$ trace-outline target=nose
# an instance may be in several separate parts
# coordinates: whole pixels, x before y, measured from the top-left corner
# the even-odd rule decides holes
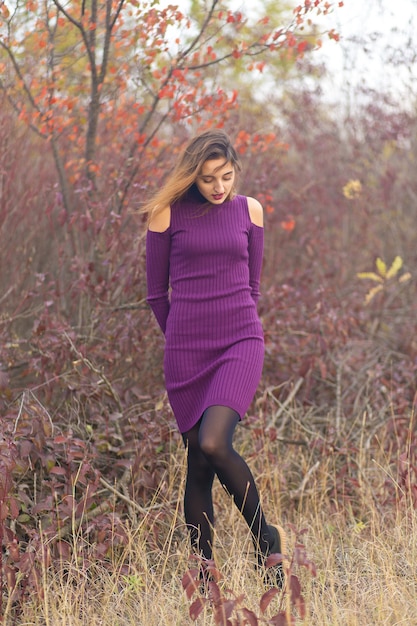
[[[223,193],[224,191],[224,186],[222,181],[216,181],[215,186],[215,192],[218,193]]]

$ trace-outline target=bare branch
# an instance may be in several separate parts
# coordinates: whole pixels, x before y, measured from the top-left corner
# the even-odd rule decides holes
[[[22,84],[24,92],[33,108],[40,113],[43,113],[39,107],[36,103],[30,90],[22,74],[21,69],[10,47],[7,45],[0,39],[0,46],[5,50],[9,57],[12,63],[15,72]]]
[[[202,25],[199,32],[194,39],[186,49],[179,55],[179,60],[189,55],[192,50],[196,47],[202,37],[208,26],[210,22],[214,12],[215,8],[218,3],[218,0],[212,0],[212,4]]]

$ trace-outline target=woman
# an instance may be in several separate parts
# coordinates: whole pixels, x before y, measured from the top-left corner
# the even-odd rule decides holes
[[[199,135],[189,142],[168,180],[147,204],[145,208],[149,215],[147,238],[147,260],[148,302],[166,339],[164,366],[167,393],[187,451],[187,475],[184,502],[185,519],[190,532],[192,548],[205,559],[212,559],[212,543],[213,513],[212,486],[215,474],[233,499],[250,528],[259,566],[262,571],[267,555],[284,551],[284,532],[266,523],[253,477],[246,463],[233,447],[233,436],[237,424],[244,416],[252,400],[261,377],[264,353],[263,332],[256,308],[258,298],[263,249],[263,209],[257,200],[236,194],[235,183],[242,166],[228,136],[223,131],[213,130]],[[283,587],[282,565],[274,567],[274,584]]]

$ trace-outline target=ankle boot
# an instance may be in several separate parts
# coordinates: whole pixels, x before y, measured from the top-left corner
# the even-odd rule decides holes
[[[268,525],[268,529],[270,534],[270,543],[268,553],[258,558],[258,568],[262,573],[263,581],[269,586],[275,586],[281,589],[283,588],[285,583],[284,560],[284,556],[286,552],[286,536],[284,530],[278,526]],[[267,557],[272,554],[281,554],[283,558],[277,564],[267,568],[266,563]]]

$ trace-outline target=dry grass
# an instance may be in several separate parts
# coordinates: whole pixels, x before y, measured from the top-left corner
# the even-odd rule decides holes
[[[305,475],[315,462],[308,448],[298,448],[272,443],[251,461],[257,478],[268,519],[307,529],[304,539],[309,557],[317,565],[317,577],[313,578],[307,570],[297,568],[307,606],[307,618],[303,621],[297,618],[297,623],[312,626],[388,626],[417,624],[417,513],[404,495],[394,504],[380,501],[381,487],[389,480],[398,497],[402,492],[392,476],[392,469],[381,448],[371,448],[362,436],[354,460],[359,474],[355,508],[332,500],[328,493],[328,486],[337,480],[335,459],[330,456],[320,460],[300,491],[291,498],[289,487],[283,489],[282,467],[291,477],[300,468],[299,478]],[[188,615],[189,605],[181,585],[181,578],[190,565],[188,558],[188,546],[181,510],[183,472],[183,453],[179,447],[172,477],[176,485],[171,518],[159,537],[159,548],[150,550],[145,519],[128,530],[129,543],[124,553],[114,557],[114,564],[110,571],[94,563],[88,564],[74,557],[72,564],[62,572],[45,572],[45,596],[28,601],[19,622],[23,626],[179,626],[192,623]],[[253,569],[251,561],[251,542],[241,517],[217,484],[215,491],[217,517],[215,543],[217,564],[223,576],[221,587],[246,596],[243,605],[260,615],[259,600],[264,590]],[[196,623],[211,626],[215,624],[210,608],[206,608]],[[246,451],[251,446],[246,432],[239,434],[239,446]],[[127,559],[130,564],[130,575],[122,574],[121,563]],[[15,623],[6,614],[4,624],[10,626]],[[294,536],[290,534],[290,553],[294,544]],[[269,615],[278,609],[275,603]]]

